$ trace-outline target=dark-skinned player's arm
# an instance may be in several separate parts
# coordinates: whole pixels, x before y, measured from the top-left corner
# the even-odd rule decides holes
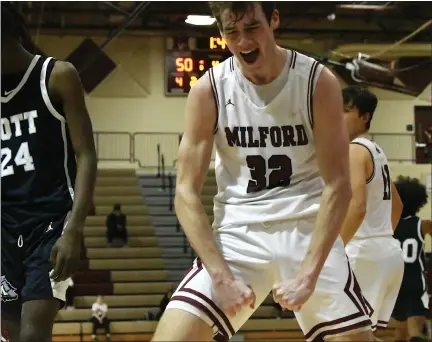
[[[314,288],[319,275],[335,241],[339,235],[352,195],[350,183],[349,154],[349,137],[343,115],[343,102],[339,83],[335,76],[326,68],[324,68],[317,81],[313,97],[313,108],[315,147],[320,173],[325,183],[325,187],[321,199],[315,227],[308,250],[304,259],[300,273],[308,285]]]
[[[391,182],[391,186],[392,206],[392,212],[391,214],[392,228],[394,232],[399,222],[403,209],[403,203],[400,197],[396,187],[392,181]]]
[[[185,112],[185,128],[178,152],[178,158],[177,181],[175,195],[175,209],[180,223],[192,247],[202,261],[210,275],[216,288],[220,283],[235,281],[233,275],[216,243],[210,223],[201,200],[201,193],[208,171],[213,147],[215,123],[217,119],[215,100],[208,75],[204,74],[192,87],[187,100]],[[217,302],[229,315],[235,314],[231,306]],[[234,290],[232,295],[236,295]]]
[[[369,152],[366,147],[358,144],[350,144],[350,177],[352,193],[352,197],[349,205],[347,214],[343,223],[340,234],[346,246],[357,231],[366,215],[367,203],[366,183],[368,179],[373,173],[373,165],[370,153]]]
[[[422,220],[421,223],[421,228],[423,235],[423,236],[430,235],[432,236],[432,221],[430,220]]]
[[[83,89],[79,75],[74,66],[68,62],[56,61],[49,82],[49,89],[50,95],[62,103],[65,114],[67,126],[77,161],[77,172],[75,181],[73,206],[64,233],[54,246],[51,255],[51,261],[55,266],[54,271],[51,276],[54,280],[59,281],[65,280],[73,274],[79,266],[81,241],[85,221],[92,203],[97,169],[97,160],[91,121],[86,107]]]

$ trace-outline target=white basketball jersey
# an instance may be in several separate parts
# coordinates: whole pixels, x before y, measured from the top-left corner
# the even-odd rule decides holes
[[[353,238],[354,239],[361,239],[379,236],[393,236],[393,232],[391,219],[392,205],[391,182],[390,173],[386,156],[381,148],[375,143],[365,138],[361,137],[353,140],[352,143],[361,145],[368,149],[371,155],[373,163],[373,172],[371,176],[367,181],[367,208],[366,215],[361,225]]]
[[[268,105],[260,107],[240,87],[239,77],[244,77],[238,69],[233,56],[209,71],[209,75],[212,85],[218,110],[218,118],[215,136],[216,157],[215,162],[215,170],[218,188],[218,192],[214,199],[214,228],[230,224],[242,224],[314,217],[318,212],[320,198],[325,184],[319,173],[316,157],[313,133],[312,98],[316,81],[323,67],[316,60],[295,52],[287,52],[289,63],[288,80],[280,92]]]

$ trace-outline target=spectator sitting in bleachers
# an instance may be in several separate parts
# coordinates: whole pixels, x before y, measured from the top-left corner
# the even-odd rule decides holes
[[[92,324],[92,337],[93,341],[97,341],[96,335],[97,333],[97,329],[102,328],[105,330],[106,337],[106,341],[109,341],[110,337],[110,323],[107,317],[108,307],[106,303],[104,303],[102,295],[98,295],[96,302],[92,306],[92,316],[90,320]]]
[[[173,289],[171,288],[169,288],[167,292],[168,293],[165,293],[159,305],[159,311],[156,317],[156,320],[159,320],[164,312],[171,298],[173,293]]]
[[[113,246],[113,240],[116,238],[120,238],[123,242],[123,246],[126,247],[127,245],[127,241],[128,237],[126,225],[126,214],[122,213],[120,204],[115,204],[112,213],[109,214],[106,219],[107,235],[108,242],[110,247]]]

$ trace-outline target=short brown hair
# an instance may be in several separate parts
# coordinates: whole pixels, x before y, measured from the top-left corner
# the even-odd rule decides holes
[[[236,17],[236,21],[241,20],[246,12],[253,6],[257,5],[261,6],[261,7],[269,24],[273,13],[276,7],[274,1],[213,1],[208,3],[213,15],[217,21],[219,26],[221,26],[221,14],[227,9],[233,12]]]

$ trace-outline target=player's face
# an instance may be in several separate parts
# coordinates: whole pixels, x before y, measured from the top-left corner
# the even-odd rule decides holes
[[[365,116],[360,116],[358,109],[350,103],[344,105],[344,114],[346,124],[351,141],[352,140],[364,132],[367,119]]]
[[[225,10],[221,16],[221,33],[226,42],[229,49],[234,54],[245,69],[252,70],[264,65],[267,56],[274,51],[276,43],[274,36],[274,30],[279,26],[279,15],[277,10],[274,11],[270,26],[260,5],[249,6],[248,11],[242,17],[237,16],[229,10]]]

